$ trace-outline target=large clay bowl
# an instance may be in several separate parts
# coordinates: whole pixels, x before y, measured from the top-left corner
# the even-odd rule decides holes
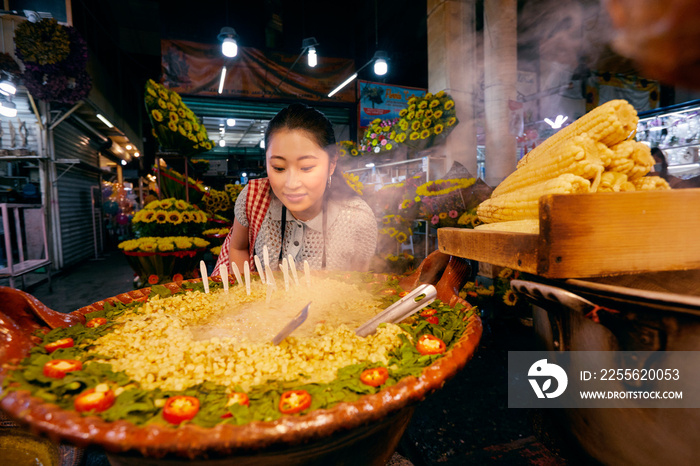
[[[55,441],[67,441],[79,446],[98,445],[107,451],[113,464],[151,464],[155,459],[159,462],[180,462],[186,459],[206,460],[208,465],[236,459],[236,464],[384,464],[392,454],[411,417],[415,404],[439,388],[471,359],[478,345],[482,332],[481,320],[473,315],[459,342],[443,357],[424,369],[420,377],[406,377],[397,384],[353,402],[340,403],[329,409],[319,409],[302,416],[286,416],[271,422],[256,421],[242,426],[219,425],[209,429],[187,424],[176,428],[162,425],[137,426],[125,421],[107,422],[95,416],[85,417],[74,411],[66,411],[32,396],[26,391],[9,392],[0,402],[0,407],[14,419],[29,426],[35,433],[45,434]],[[0,358],[0,382],[7,374],[7,364],[26,355],[35,342],[31,335],[37,328],[73,325],[84,320],[84,314],[103,308],[105,302],[146,300],[150,287],[115,296],[89,305],[68,314],[61,314],[49,309],[29,294],[10,288],[0,287]],[[404,281],[404,287],[412,287],[423,281],[436,284],[439,299],[452,305],[458,301],[457,292],[464,281],[469,266],[459,259],[438,254],[426,260],[414,275]],[[165,285],[176,291],[178,286],[172,283]]]

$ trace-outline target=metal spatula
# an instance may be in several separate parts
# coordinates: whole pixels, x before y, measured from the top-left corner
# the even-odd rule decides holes
[[[311,302],[309,302],[300,312],[296,317],[292,320],[274,337],[272,341],[274,345],[277,345],[288,336],[304,322],[307,318]]]
[[[427,306],[434,301],[437,295],[437,289],[432,285],[424,284],[418,286],[408,294],[399,300],[358,328],[355,333],[359,336],[364,337],[375,332],[378,326],[382,323],[396,323],[412,315]],[[424,294],[423,298],[417,300],[415,299]]]

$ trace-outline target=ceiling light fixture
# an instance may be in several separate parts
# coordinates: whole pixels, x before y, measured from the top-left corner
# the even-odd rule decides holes
[[[126,150],[130,150],[134,147],[130,144],[127,144],[125,147]]]
[[[223,90],[225,78],[226,76],[226,68],[224,65],[222,68],[219,86],[218,89],[218,94],[221,94]]]
[[[140,157],[140,152],[136,151],[138,152],[134,152],[133,156],[137,158]]]
[[[274,92],[277,92],[282,84],[287,78],[289,74],[292,70],[301,57],[308,51],[308,65],[311,67],[315,67],[318,62],[318,58],[315,47],[319,45],[314,36],[302,40],[302,50],[293,63],[287,71],[285,75],[275,88]]]
[[[387,58],[387,54],[383,51],[377,50],[373,58],[374,60],[374,71],[376,75],[382,76],[386,74],[388,70]]]
[[[233,118],[228,118],[226,121],[227,126],[235,126],[236,124],[236,120]]]
[[[226,143],[224,139],[223,138],[219,140],[219,146],[221,147],[225,147]]]
[[[229,27],[223,27],[217,37],[220,42],[222,42],[222,54],[227,57],[232,58],[237,56],[238,51],[238,47],[237,42],[235,38],[237,34],[233,28]]]
[[[261,149],[265,149],[265,140],[263,139],[261,139],[259,145],[259,146]]]
[[[98,113],[96,116],[99,119],[109,128],[113,128],[114,126],[113,124],[102,115]]]
[[[121,165],[124,166],[128,165],[127,164],[127,161],[123,159],[121,161]]]

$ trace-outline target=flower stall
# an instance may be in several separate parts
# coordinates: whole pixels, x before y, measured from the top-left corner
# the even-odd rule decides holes
[[[132,220],[132,229],[137,237],[119,244],[132,268],[138,276],[137,287],[145,286],[145,284],[167,283],[181,277],[192,278],[198,276],[198,263],[204,256],[207,247],[210,243],[201,237],[207,222],[207,216],[203,211],[181,199],[170,198],[151,202],[135,214]]]

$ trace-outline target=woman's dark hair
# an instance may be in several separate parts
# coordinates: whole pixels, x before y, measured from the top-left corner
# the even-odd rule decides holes
[[[661,160],[661,169],[658,175],[665,179],[666,179],[668,175],[668,163],[664,153],[660,148],[656,147],[651,149],[651,153],[655,160],[655,162],[657,158]]]
[[[265,147],[269,147],[270,140],[279,130],[303,130],[328,154],[331,161],[337,161],[338,157],[335,135],[331,121],[321,112],[309,106],[299,103],[294,103],[283,109],[269,122],[265,134]],[[338,197],[345,198],[355,194],[345,181],[337,163],[336,168],[332,176],[331,186],[329,194],[334,198]]]

